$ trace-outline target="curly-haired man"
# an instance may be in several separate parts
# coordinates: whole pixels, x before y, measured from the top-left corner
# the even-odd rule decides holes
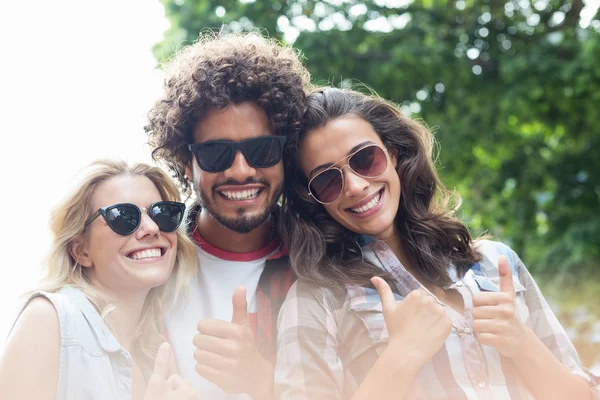
[[[166,71],[164,96],[151,109],[146,129],[153,149],[153,159],[164,162],[171,169],[186,193],[195,192],[198,203],[190,214],[189,232],[197,247],[199,262],[197,280],[191,284],[191,294],[167,317],[167,332],[174,349],[180,374],[193,382],[200,395],[212,399],[239,398],[231,393],[250,395],[254,399],[271,397],[275,349],[277,312],[293,279],[277,230],[277,204],[283,181],[282,151],[286,132],[298,129],[310,76],[293,49],[280,45],[257,34],[225,35],[208,34],[179,53]]]

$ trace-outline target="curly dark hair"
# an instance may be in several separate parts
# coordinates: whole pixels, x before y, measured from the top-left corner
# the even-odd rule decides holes
[[[423,279],[438,286],[443,286],[451,282],[446,270],[450,263],[454,264],[460,277],[481,257],[472,247],[472,239],[467,228],[455,215],[459,203],[452,205],[453,193],[445,188],[438,177],[433,160],[434,139],[432,133],[422,124],[403,115],[397,106],[374,95],[366,95],[356,91],[333,88],[321,88],[308,95],[306,111],[303,118],[301,130],[289,135],[285,151],[284,164],[285,170],[283,208],[280,233],[289,252],[291,263],[298,276],[325,286],[338,286],[342,284],[354,284],[370,286],[370,278],[374,276],[390,277],[378,268],[363,261],[362,253],[357,240],[357,234],[344,227],[332,218],[321,204],[308,195],[306,178],[299,163],[299,146],[309,132],[324,126],[331,120],[346,115],[354,115],[370,123],[388,150],[397,156],[398,162],[396,170],[400,177],[401,193],[399,208],[395,221],[409,260]]]
[[[193,142],[193,131],[198,122],[208,110],[216,108],[222,109],[230,105],[250,101],[254,102],[266,112],[273,130],[276,134],[283,135],[291,133],[299,128],[307,90],[310,84],[310,75],[303,65],[297,52],[290,47],[284,46],[257,33],[223,34],[209,32],[202,35],[197,42],[178,52],[170,62],[166,71],[164,86],[164,96],[156,102],[148,114],[149,122],[145,127],[154,160],[164,162],[181,185],[185,195],[190,195],[190,183],[185,176],[185,169],[193,158],[186,146]]]

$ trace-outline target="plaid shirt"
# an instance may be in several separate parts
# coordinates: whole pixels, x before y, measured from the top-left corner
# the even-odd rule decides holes
[[[300,279],[290,290],[279,317],[278,359],[275,375],[276,398],[289,399],[346,399],[351,397],[386,347],[388,335],[383,317],[380,299],[375,289],[353,286],[331,289],[320,287]],[[454,283],[448,287],[460,291],[464,301],[464,315],[445,305],[454,326],[443,347],[421,370],[412,383],[406,398],[417,399],[534,399],[510,360],[501,356],[494,348],[480,345],[472,328],[472,294],[482,291],[498,291],[497,259],[501,254],[507,255],[514,272],[514,281],[517,294],[517,315],[542,341],[568,370],[589,382],[594,399],[600,399],[600,391],[597,378],[582,367],[574,347],[544,298],[526,267],[511,249],[500,243],[480,240],[476,246],[483,257],[459,280],[453,267],[448,270]],[[422,285],[405,270],[393,253],[383,242],[375,241],[362,248],[365,260],[391,273],[398,292],[396,299],[401,300],[411,291]]]
[[[290,267],[287,252],[283,244],[278,251],[267,259],[259,280],[256,293],[257,311],[249,315],[250,323],[255,335],[257,346],[262,356],[274,363],[277,355],[277,317],[289,289],[297,278]],[[201,207],[197,205],[191,208],[187,217],[186,228],[188,233],[196,245],[201,247],[202,243],[197,232],[197,221]],[[278,220],[276,214],[273,214],[276,222]],[[274,240],[280,240],[277,236]]]
[[[257,303],[256,323],[252,327],[254,331],[257,347],[264,357],[274,363],[277,355],[277,318],[288,291],[296,279],[296,277],[289,265],[289,261],[286,250],[282,247],[282,251],[270,257],[265,263],[265,267],[260,277],[257,289],[256,299]]]

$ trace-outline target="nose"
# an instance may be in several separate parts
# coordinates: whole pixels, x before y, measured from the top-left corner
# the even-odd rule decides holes
[[[244,182],[248,177],[252,177],[256,175],[256,169],[248,164],[244,156],[241,151],[237,151],[232,164],[224,173],[225,177],[229,179],[230,178],[236,180],[240,182]]]
[[[362,196],[369,186],[369,182],[364,178],[360,176],[355,173],[349,168],[342,170],[344,179],[344,195],[348,197],[353,197]]]
[[[136,239],[140,240],[148,236],[152,237],[153,236],[159,236],[160,230],[156,223],[151,219],[147,212],[142,211],[141,222],[140,220],[140,225],[135,233]]]

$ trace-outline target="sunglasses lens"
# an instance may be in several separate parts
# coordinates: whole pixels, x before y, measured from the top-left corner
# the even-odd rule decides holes
[[[195,153],[197,161],[201,169],[208,172],[218,172],[226,170],[231,164],[233,160],[234,152],[233,148],[228,143],[220,142],[206,142],[196,148]]]
[[[281,143],[274,137],[259,137],[259,138],[248,140],[243,143],[243,153],[249,163],[256,167],[261,168],[271,167],[276,164],[281,160],[282,152]]]
[[[336,200],[339,196],[341,194],[343,181],[341,173],[336,169],[331,169],[325,171],[314,177],[310,184],[310,190],[317,200],[324,203],[330,203]]]
[[[163,232],[173,232],[179,227],[183,219],[184,213],[184,207],[179,206],[179,203],[169,202],[159,202],[154,204],[152,208],[149,212],[151,217],[158,227]]]
[[[384,150],[378,146],[372,145],[364,148],[355,153],[348,161],[348,164],[355,173],[366,178],[375,178],[381,175],[387,167],[387,158]],[[335,168],[323,172],[314,177],[310,183],[310,190],[312,194],[319,202],[326,203],[333,203],[341,194],[343,186],[343,177],[339,169]]]
[[[140,210],[135,207],[128,205],[117,205],[106,210],[106,221],[113,231],[121,235],[128,235],[135,231],[139,225],[140,221]]]
[[[377,146],[369,146],[360,150],[349,159],[349,165],[352,170],[363,177],[372,178],[380,176],[385,170],[387,166],[387,158],[383,149]]]

